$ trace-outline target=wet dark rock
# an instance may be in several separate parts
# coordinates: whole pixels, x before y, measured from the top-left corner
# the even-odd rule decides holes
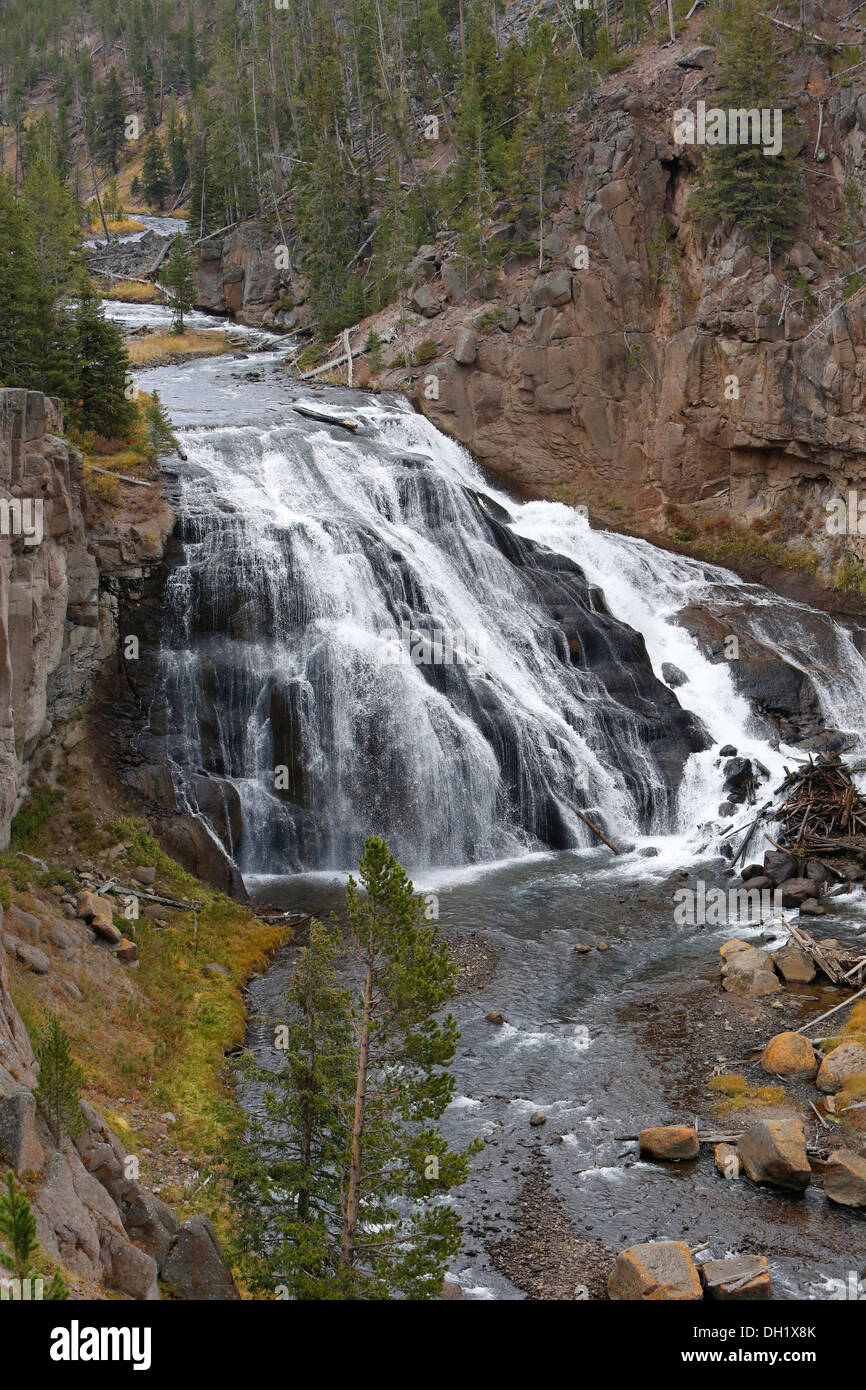
[[[661,666],[662,677],[669,686],[676,689],[687,683],[689,678],[681,669],[672,663],[668,662],[664,662]]]
[[[792,877],[795,871],[794,857],[783,851],[774,851],[766,852],[764,859],[764,872],[777,886],[782,884],[788,879]]]
[[[722,758],[731,758],[737,756],[737,748],[730,744],[725,744],[719,751],[719,756]]]

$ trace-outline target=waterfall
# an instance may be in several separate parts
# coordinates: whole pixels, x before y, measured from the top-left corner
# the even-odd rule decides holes
[[[407,866],[459,865],[551,848],[596,844],[587,819],[617,841],[686,828],[715,813],[722,785],[712,742],[732,741],[776,772],[782,761],[724,663],[709,661],[676,616],[688,603],[730,600],[741,582],[724,570],[666,554],[643,542],[592,530],[575,510],[553,503],[517,503],[490,485],[465,451],[402,403],[354,396],[350,410],[360,429],[354,434],[281,412],[276,422],[183,430],[186,463],[177,483],[179,553],[168,578],[161,669],[165,751],[182,803],[208,823],[245,874],[351,867],[369,833],[381,833]],[[662,679],[663,661],[675,663],[689,679],[675,694]],[[755,631],[779,609],[761,607],[762,590],[743,585],[755,606]],[[825,678],[822,696],[836,724],[842,707]],[[864,665],[849,638],[838,629],[838,650]],[[808,638],[798,629],[802,661],[811,662]]]

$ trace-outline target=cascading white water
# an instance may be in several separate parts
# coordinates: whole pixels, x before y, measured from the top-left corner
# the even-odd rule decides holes
[[[752,631],[811,677],[829,723],[847,728],[862,703],[866,666],[847,634],[826,618],[743,583],[723,569],[667,554],[642,541],[592,530],[577,511],[557,503],[517,503],[491,486],[464,450],[402,404],[354,397],[350,413],[362,426],[356,436],[281,413],[280,423],[184,432],[189,464],[178,478],[183,557],[169,579],[164,671],[171,722],[167,750],[184,798],[222,828],[223,842],[247,872],[350,866],[367,834],[380,831],[408,865],[457,864],[594,841],[578,811],[620,838],[689,830],[714,816],[722,795],[718,756],[708,744],[730,742],[777,774],[788,751],[772,747],[725,662],[711,662],[675,618],[687,605],[729,603],[748,597]],[[847,664],[836,681],[817,669],[827,632]],[[673,662],[688,678],[675,697],[661,681],[662,662]],[[441,637],[446,660],[427,664],[422,651]],[[820,617],[820,634],[797,617]]]

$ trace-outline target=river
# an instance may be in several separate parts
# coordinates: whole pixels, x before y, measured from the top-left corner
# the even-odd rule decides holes
[[[718,987],[718,946],[732,934],[759,938],[765,929],[676,926],[666,881],[672,870],[725,872],[720,847],[754,812],[742,807],[720,822],[719,743],[761,760],[767,771],[764,800],[795,751],[784,745],[738,691],[728,664],[708,660],[675,615],[690,604],[747,614],[749,630],[809,678],[826,724],[862,739],[866,666],[851,636],[827,618],[718,569],[591,528],[579,514],[559,504],[514,502],[402,400],[311,387],[285,377],[282,349],[245,358],[215,358],[141,373],[140,385],[159,392],[182,436],[189,463],[169,462],[169,495],[181,519],[185,558],[170,580],[165,680],[174,717],[166,752],[193,808],[202,769],[229,794],[245,830],[234,849],[251,891],[266,901],[323,913],[337,906],[369,810],[410,863],[416,886],[436,896],[442,929],[478,949],[487,962],[480,987],[454,1000],[462,1035],[455,1067],[457,1094],[442,1127],[455,1143],[481,1134],[486,1144],[456,1202],[464,1223],[464,1246],[451,1272],[469,1298],[523,1298],[496,1265],[488,1247],[509,1234],[522,1188],[536,1158],[543,1157],[554,1193],[579,1230],[615,1249],[653,1238],[685,1239],[714,1255],[757,1250],[770,1256],[775,1298],[827,1298],[866,1262],[866,1220],[829,1204],[815,1187],[800,1199],[719,1178],[705,1149],[699,1162],[665,1167],[639,1162],[634,1135],[643,1125],[698,1115],[712,1129],[702,1075],[689,1073],[690,1057],[738,1071],[739,1028],[726,1046],[728,1000]],[[491,702],[508,711],[508,757],[520,766],[511,801],[503,809],[489,749],[501,735],[464,705],[464,686],[438,687],[408,662],[377,682],[382,625],[396,620],[379,596],[409,569],[422,596],[414,607],[448,628],[483,627],[483,667],[466,679],[488,681]],[[617,647],[589,672],[568,672],[523,584],[485,544],[492,518],[514,538],[516,556],[559,556],[584,633]],[[319,717],[315,743],[298,756],[298,777],[314,788],[316,826],[298,792],[281,804],[271,795],[274,671],[285,691],[305,693]],[[291,948],[250,989],[249,1045],[273,1062],[270,1039],[292,964]],[[832,918],[833,935],[855,941],[866,930],[866,903],[858,890]],[[352,416],[361,426],[356,437],[297,417],[294,403]],[[389,799],[371,785],[360,732],[373,724]],[[627,844],[615,859],[573,813],[582,806]],[[659,676],[668,661],[686,676],[674,711]],[[814,985],[790,1003],[816,1012],[835,996]],[[646,657],[623,641],[618,623],[642,635]],[[550,850],[538,837],[553,824],[565,848]],[[659,754],[660,731],[675,724],[674,750]],[[327,734],[321,712],[335,709],[346,718]],[[716,742],[703,750],[690,742],[696,727]],[[576,954],[580,939],[610,949]],[[608,623],[592,587],[602,591],[614,623]],[[157,309],[135,307],[136,327]],[[489,1010],[502,1010],[504,1025],[487,1023]],[[368,673],[361,710],[359,674]],[[529,1127],[537,1109],[548,1122]]]

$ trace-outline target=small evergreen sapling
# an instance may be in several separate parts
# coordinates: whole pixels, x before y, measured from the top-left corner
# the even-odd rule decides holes
[[[40,1069],[38,1084],[34,1093],[38,1107],[49,1127],[55,1142],[59,1145],[64,1135],[74,1139],[85,1128],[80,1103],[80,1092],[84,1082],[84,1073],[72,1056],[69,1039],[56,1015],[51,1014],[39,1039],[36,1054]]]

